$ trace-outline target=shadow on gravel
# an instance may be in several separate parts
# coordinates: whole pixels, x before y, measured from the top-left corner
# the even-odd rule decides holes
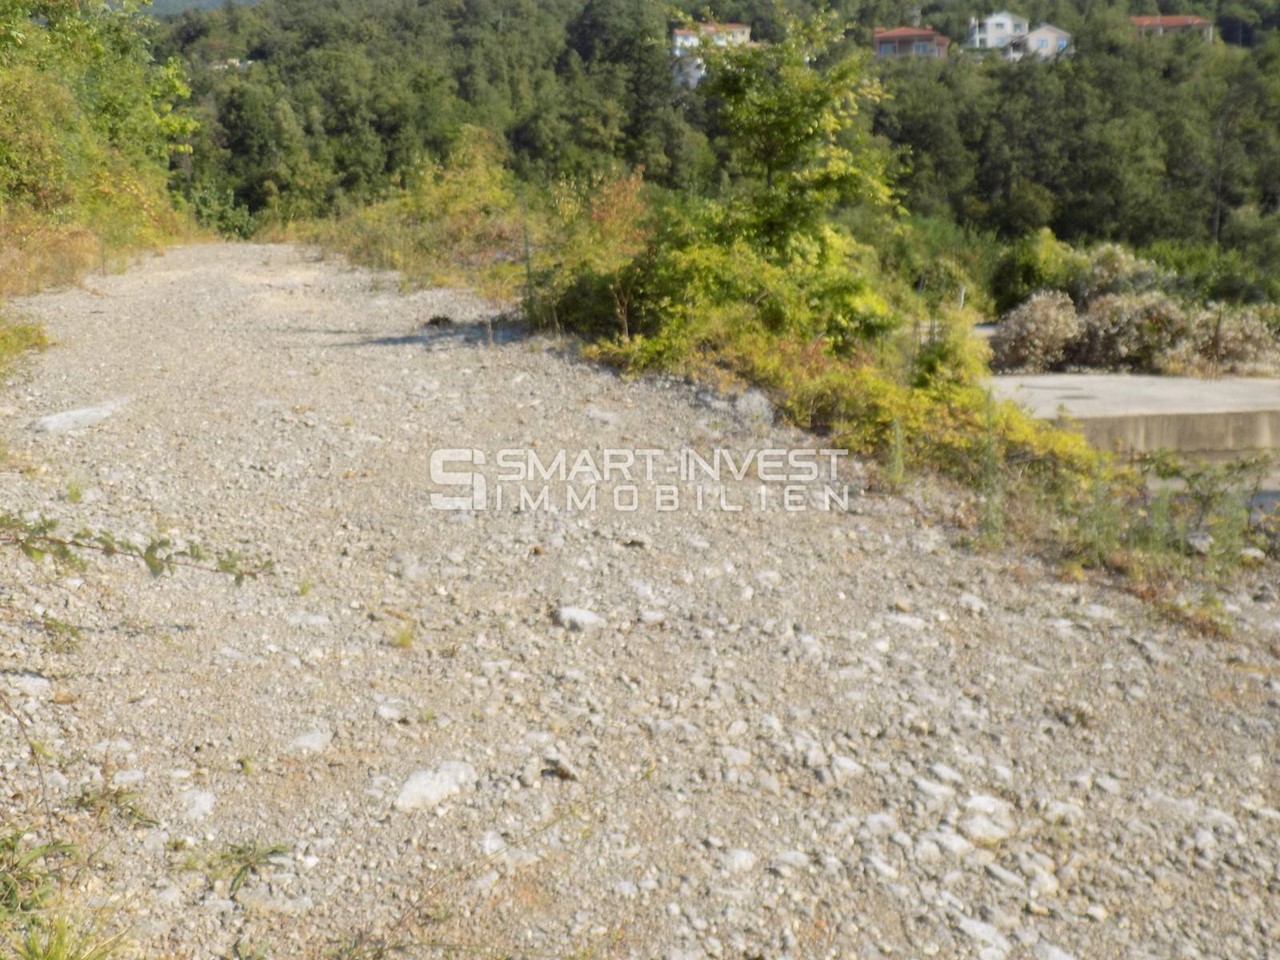
[[[495,323],[490,327],[482,322],[467,322],[441,325],[424,325],[412,333],[391,336],[363,337],[342,343],[336,346],[396,346],[419,345],[429,348],[458,345],[488,344],[503,345],[527,338],[529,334],[527,327],[521,324]]]

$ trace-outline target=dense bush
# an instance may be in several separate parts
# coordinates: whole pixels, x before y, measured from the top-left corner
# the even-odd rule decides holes
[[[1082,282],[1089,272],[1089,264],[1086,257],[1055,238],[1049,228],[1043,228],[1032,235],[1011,245],[995,267],[991,280],[995,307],[1001,315],[1020,305],[1036,292],[1047,290],[1062,291],[1077,299]]]
[[[1038,373],[1058,368],[1067,356],[1067,351],[1080,334],[1081,324],[1072,301],[1066,294],[1055,291],[1043,291],[1035,294],[1002,318],[991,339],[994,366],[999,370]]]
[[[992,339],[993,366],[1000,371],[1038,372],[1067,369],[1099,369],[1149,373],[1208,375],[1224,373],[1254,374],[1275,371],[1280,360],[1276,330],[1276,307],[1235,307],[1223,304],[1191,305],[1159,292],[1102,295],[1090,301],[1083,313],[1077,313],[1068,296],[1059,292],[1041,292],[1003,317]]]
[[[53,282],[63,282],[117,250],[153,243],[173,231],[177,224],[165,190],[168,157],[191,131],[191,123],[173,108],[187,93],[177,64],[152,64],[137,7],[101,1],[23,3],[0,1],[0,252],[0,294],[20,292]]]
[[[1139,372],[1154,372],[1161,368],[1162,359],[1191,336],[1195,317],[1176,301],[1162,293],[1107,294],[1092,301],[1083,316],[1079,335],[1067,351],[1066,363],[1078,367],[1133,370]]]
[[[1078,307],[1085,309],[1098,297],[1121,294],[1134,295],[1156,290],[1167,290],[1173,279],[1169,272],[1161,269],[1156,263],[1139,257],[1118,244],[1108,243],[1097,246],[1088,252],[1086,263],[1074,279],[1075,287],[1070,292]]]
[[[1280,342],[1267,320],[1275,320],[1275,307],[1236,307],[1220,304],[1212,304],[1197,312],[1191,336],[1181,350],[1174,350],[1162,360],[1161,372],[1178,373],[1274,374],[1280,371]]]

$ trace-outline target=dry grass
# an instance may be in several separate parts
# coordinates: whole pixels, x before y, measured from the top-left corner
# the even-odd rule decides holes
[[[0,297],[24,295],[46,288],[72,283],[102,261],[102,249],[99,240],[89,229],[78,225],[54,225],[26,219],[7,219],[0,222]]]

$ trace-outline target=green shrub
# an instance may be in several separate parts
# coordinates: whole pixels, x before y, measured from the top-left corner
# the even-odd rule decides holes
[[[1089,272],[1089,263],[1086,257],[1056,239],[1048,228],[1042,228],[1032,235],[1014,243],[996,265],[992,275],[993,300],[998,313],[1004,314],[1021,304],[1034,293],[1043,290],[1057,290],[1072,294],[1077,291]],[[1074,294],[1072,300],[1079,300]]]
[[[1239,250],[1170,240],[1156,243],[1146,250],[1147,256],[1173,274],[1172,286],[1181,296],[1198,301],[1219,301],[1229,303],[1257,303],[1270,299],[1280,298],[1280,281],[1263,273],[1256,263]]]
[[[229,189],[219,189],[210,185],[204,185],[194,192],[190,200],[193,213],[200,224],[213,230],[223,237],[245,239],[253,235],[258,225],[248,207],[237,203],[233,191]]]
[[[4,373],[10,364],[17,358],[28,351],[40,349],[46,346],[48,342],[43,330],[37,325],[11,321],[0,314],[0,374]]]

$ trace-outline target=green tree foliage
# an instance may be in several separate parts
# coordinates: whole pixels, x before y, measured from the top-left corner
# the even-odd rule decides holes
[[[791,22],[783,41],[766,46],[703,47],[708,74],[702,84],[726,158],[727,187],[719,198],[673,198],[659,204],[648,243],[627,242],[638,249],[632,257],[571,272],[575,281],[551,303],[555,318],[579,330],[602,334],[596,303],[613,303],[611,328],[643,364],[686,350],[725,346],[750,336],[793,338],[847,356],[888,335],[902,319],[876,289],[874,255],[829,219],[837,204],[860,204],[873,209],[889,206],[883,151],[858,130],[859,107],[876,97],[878,87],[866,78],[864,57],[856,50],[836,50],[841,32],[831,17]],[[594,219],[617,220],[617,203],[585,207]]]
[[[145,37],[146,21],[137,2],[114,3],[107,0],[0,0],[0,295],[67,280],[108,251],[151,242],[174,227],[174,217],[164,190],[169,155],[185,148],[193,123],[177,108],[188,91],[178,62],[154,63]]]
[[[882,152],[869,145],[856,124],[860,105],[878,100],[880,86],[865,76],[865,56],[853,51],[834,52],[843,32],[832,17],[820,14],[805,22],[794,22],[785,37],[774,44],[717,48],[709,42],[702,53],[707,62],[706,93],[714,105],[715,124],[727,147],[730,171],[739,178],[733,200],[742,206],[741,228],[750,243],[771,251],[784,253],[794,238],[817,238],[836,203],[887,204],[889,197]]]
[[[898,147],[905,203],[912,208],[1015,239],[1046,227],[1073,244],[1117,239],[1139,247],[1161,244],[1223,245],[1237,250],[1245,261],[1260,263],[1275,245],[1280,124],[1280,53],[1274,43],[1247,50],[1190,36],[1138,39],[1121,13],[1112,9],[1080,20],[1074,55],[1049,63],[956,56],[943,62],[905,61],[885,64],[882,73],[887,95],[876,110],[875,130]]]

